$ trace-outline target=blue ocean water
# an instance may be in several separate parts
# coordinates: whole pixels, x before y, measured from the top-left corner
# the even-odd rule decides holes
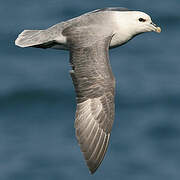
[[[26,180],[87,179],[100,179],[107,180],[111,179],[142,180],[179,180],[180,176],[180,49],[180,10],[180,0],[169,1],[165,0],[154,1],[140,0],[133,1],[127,0],[96,1],[68,0],[36,0],[27,1],[21,0],[13,1],[0,1],[0,84],[0,180]],[[110,51],[111,64],[116,80],[116,110],[115,121],[108,150],[101,166],[92,177],[89,173],[74,135],[75,95],[69,72],[68,52],[52,50],[46,50],[29,48],[25,49],[16,47],[14,41],[19,33],[25,29],[43,29],[59,22],[98,8],[120,6],[144,11],[151,15],[155,23],[162,27],[162,33],[159,35],[155,33],[149,33],[138,36],[124,46]]]

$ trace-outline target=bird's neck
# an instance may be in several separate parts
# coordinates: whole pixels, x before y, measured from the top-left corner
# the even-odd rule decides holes
[[[126,43],[131,39],[132,39],[133,36],[128,32],[126,31],[123,32],[119,31],[120,32],[116,32],[113,37],[110,44],[110,48],[114,48],[115,47],[120,46]]]

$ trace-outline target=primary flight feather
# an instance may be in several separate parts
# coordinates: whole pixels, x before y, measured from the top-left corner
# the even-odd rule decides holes
[[[109,57],[108,52],[109,48],[113,48],[121,45],[127,42],[135,36],[144,32],[154,31],[160,33],[161,29],[153,23],[149,15],[139,11],[134,11],[123,8],[106,8],[102,9],[99,9],[64,22],[59,23],[45,30],[24,30],[18,37],[15,42],[16,45],[22,47],[51,48],[63,50],[68,50],[70,53],[70,62],[72,69],[70,72],[75,89],[77,102],[75,125],[77,139],[91,174],[95,172],[101,163],[103,159],[107,149],[114,118],[114,101],[115,81],[109,62]]]

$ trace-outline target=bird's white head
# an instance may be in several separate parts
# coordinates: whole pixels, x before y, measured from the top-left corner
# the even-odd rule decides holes
[[[114,46],[118,46],[125,43],[129,40],[133,38],[135,36],[142,33],[147,32],[154,31],[159,33],[161,32],[161,28],[157,26],[157,25],[153,23],[150,16],[143,12],[137,11],[114,11],[113,14],[114,24],[115,22],[114,36],[113,38],[110,46],[112,47]]]

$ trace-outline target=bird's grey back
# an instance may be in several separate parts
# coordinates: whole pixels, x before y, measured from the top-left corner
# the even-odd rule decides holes
[[[133,11],[128,9],[129,8],[119,7],[108,7],[110,8],[106,8],[98,9],[94,11],[91,12],[94,13],[106,11]]]
[[[47,34],[51,36],[51,39],[55,40],[58,44],[63,44],[61,45],[66,46],[66,42],[64,40],[64,33],[66,30],[67,29],[71,28],[72,30],[77,27],[84,27],[100,25],[103,27],[104,25],[104,29],[107,28],[107,24],[111,23],[111,20],[109,14],[111,12],[106,11],[102,11],[102,12],[99,11],[95,13],[93,12],[87,13],[69,20],[59,23],[51,27],[46,30],[45,30]],[[64,47],[64,49],[68,49],[68,47]]]
[[[58,25],[62,26],[62,24],[64,28],[67,26],[71,25],[76,26],[82,26],[89,25],[91,23],[99,23],[97,24],[105,22],[107,23],[107,19],[112,12],[117,11],[132,11],[127,8],[121,7],[111,7],[109,8],[105,8],[99,9],[89,12],[77,17],[64,22],[64,24],[59,23],[61,24]]]
[[[100,23],[103,24],[107,23],[108,14],[110,14],[104,10],[103,9],[101,13],[101,10],[99,10],[95,11],[97,10],[90,12],[74,18],[57,24],[53,27],[55,27],[55,26],[61,30],[65,30],[64,29],[71,26],[72,27],[88,26],[90,25],[97,24],[99,25]]]

